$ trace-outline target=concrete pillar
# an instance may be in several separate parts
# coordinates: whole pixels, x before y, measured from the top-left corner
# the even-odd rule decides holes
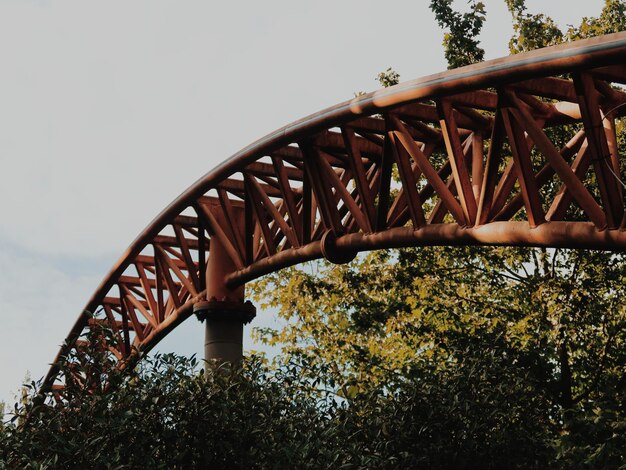
[[[254,318],[256,314],[256,310],[252,303],[244,301],[244,285],[233,289],[228,288],[224,282],[225,275],[235,271],[236,267],[227,252],[218,238],[215,236],[211,238],[209,256],[206,275],[207,291],[207,301],[197,303],[194,307],[194,312],[200,321],[205,321],[205,359],[209,362],[215,361],[237,363],[242,359],[243,351],[243,326]]]

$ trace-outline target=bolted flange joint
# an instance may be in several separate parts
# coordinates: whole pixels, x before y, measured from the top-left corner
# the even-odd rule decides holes
[[[356,250],[348,248],[339,248],[336,243],[337,239],[337,235],[332,230],[328,230],[323,235],[321,239],[321,247],[322,255],[329,261],[334,264],[345,264],[353,260],[356,256],[358,252]]]
[[[231,321],[239,321],[243,324],[248,324],[256,317],[256,308],[251,301],[239,302],[226,299],[219,300],[213,297],[207,301],[198,302],[193,306],[193,311],[199,321],[203,322],[206,320]]]

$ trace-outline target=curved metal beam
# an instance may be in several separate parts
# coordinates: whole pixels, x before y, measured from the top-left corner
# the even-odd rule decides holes
[[[122,255],[86,305],[85,311],[104,310],[106,317],[99,321],[80,314],[54,364],[73,351],[85,347],[79,336],[98,322],[105,322],[119,338],[119,346],[106,345],[122,368],[137,356],[133,351],[147,351],[190,314],[194,304],[204,298],[206,287],[205,267],[211,239],[215,236],[238,269],[224,280],[231,288],[283,267],[324,256],[335,262],[347,261],[359,251],[396,247],[432,245],[512,245],[622,250],[626,248],[622,172],[615,131],[615,119],[623,114],[626,95],[621,85],[626,83],[626,33],[618,33],[490,61],[440,73],[354,98],[287,125],[248,146],[202,177],[158,215]],[[63,380],[55,364],[44,380],[47,386]],[[397,168],[398,179],[391,178]]]

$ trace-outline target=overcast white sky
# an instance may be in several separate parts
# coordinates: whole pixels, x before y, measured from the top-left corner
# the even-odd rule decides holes
[[[250,142],[293,120],[352,97],[354,92],[378,89],[374,76],[391,65],[407,80],[446,69],[441,44],[442,37],[425,0],[399,1],[345,0],[226,2],[155,0],[109,1],[0,0],[0,400],[11,401],[27,370],[35,378],[41,377],[89,296],[125,248],[152,218],[192,182]],[[485,0],[488,16],[482,39],[489,59],[505,55],[512,27],[503,0]],[[527,0],[530,11],[549,13],[561,26],[580,23],[580,17],[599,14],[603,0]],[[202,326],[192,318],[161,343],[160,350],[189,354],[202,351]],[[260,312],[256,323],[271,321],[272,313]]]

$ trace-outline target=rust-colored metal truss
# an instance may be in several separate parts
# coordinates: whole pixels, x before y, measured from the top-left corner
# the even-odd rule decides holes
[[[86,304],[85,311],[103,310],[105,317],[98,320],[80,315],[56,361],[85,347],[80,335],[100,321],[109,326],[117,337],[117,347],[105,344],[122,368],[137,351],[147,351],[192,313],[193,304],[205,298],[207,258],[212,238],[217,237],[237,268],[225,281],[230,286],[241,285],[260,276],[303,261],[324,257],[334,262],[345,262],[361,250],[424,245],[518,245],[623,250],[626,246],[622,165],[616,135],[616,119],[626,112],[626,33],[618,33],[473,65],[414,80],[350,100],[293,123],[248,146],[197,181],[157,217],[129,247]],[[45,380],[48,387],[63,387],[58,367],[53,366]]]

